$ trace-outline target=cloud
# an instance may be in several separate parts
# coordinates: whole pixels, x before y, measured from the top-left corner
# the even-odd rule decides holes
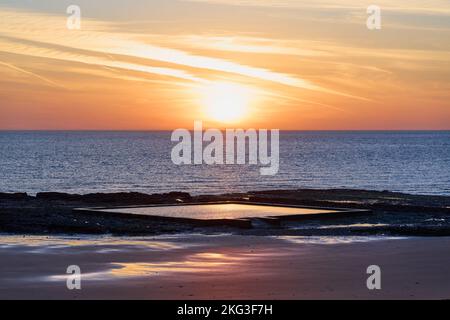
[[[0,13],[0,21],[1,51],[18,54],[26,54],[31,56],[83,63],[173,77],[198,82],[203,82],[208,80],[197,77],[184,69],[203,69],[217,72],[228,73],[300,88],[314,90],[322,90],[322,88],[299,77],[263,68],[250,66],[218,58],[191,54],[181,50],[146,44],[134,34],[109,32],[110,25],[106,23],[84,19],[82,30],[69,30],[65,28],[65,16],[57,16],[35,13],[2,9]],[[170,67],[151,66],[147,65],[155,62],[168,64]],[[141,59],[142,63],[131,62],[137,58]],[[114,60],[107,58],[108,55],[116,55]]]
[[[31,76],[43,81],[48,84],[55,87],[63,88],[65,89],[66,87],[51,80],[47,78],[36,73],[34,73],[30,71],[28,71],[22,68],[20,68],[12,64],[1,61],[0,60],[0,65],[6,66],[7,67],[11,69]]]
[[[262,54],[285,55],[291,55],[309,57],[317,57],[332,56],[333,54],[329,52],[317,49],[307,49],[311,44],[304,41],[285,39],[273,39],[258,37],[253,37],[233,35],[221,35],[223,36],[201,34],[203,35],[183,35],[167,37],[168,36],[153,35],[149,38],[152,42],[165,43],[172,45],[181,45],[191,48],[213,50],[231,52],[236,52]]]
[[[192,2],[214,4],[240,6],[249,6],[273,8],[324,9],[340,9],[344,10],[365,8],[372,4],[368,2],[363,3],[359,0],[316,0],[312,1],[290,0],[179,0],[185,2]],[[450,15],[450,10],[447,0],[432,0],[424,2],[423,0],[395,1],[396,0],[378,0],[376,4],[385,10],[401,12],[406,14],[411,13]]]

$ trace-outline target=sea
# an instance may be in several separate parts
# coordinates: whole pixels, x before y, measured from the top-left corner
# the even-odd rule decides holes
[[[1,131],[0,136],[0,192],[26,192],[30,194],[41,192],[62,192],[83,194],[101,192],[126,192],[161,193],[173,191],[181,191],[193,194],[214,194],[265,190],[306,188],[321,189],[334,189],[341,188],[394,191],[415,194],[440,195],[450,195],[450,131],[280,131],[280,159],[278,175],[264,176],[260,174],[261,165],[175,165],[171,158],[171,150],[177,143],[171,141],[171,131],[150,131],[146,132],[124,131]]]

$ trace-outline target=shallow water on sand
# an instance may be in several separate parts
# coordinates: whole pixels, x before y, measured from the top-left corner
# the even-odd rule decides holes
[[[28,237],[0,236],[0,240],[5,244],[0,249],[0,298],[7,299],[229,299],[373,299],[373,293],[366,289],[367,267],[375,263],[388,272],[383,273],[383,281],[389,289],[380,291],[377,298],[402,299],[410,297],[444,299],[450,293],[447,254],[450,238],[409,238],[405,239],[378,237],[281,237],[242,236],[226,234],[210,236],[198,234],[177,234],[179,235],[135,238],[103,236],[93,237]],[[67,284],[74,281],[67,272],[68,266],[80,266],[81,290],[69,290]]]
[[[90,264],[89,272],[83,272],[83,281],[107,281],[117,279],[150,276],[158,276],[176,273],[205,273],[212,270],[216,273],[238,268],[242,264],[256,261],[269,254],[274,257],[278,255],[289,255],[289,250],[283,253],[273,248],[269,250],[261,249],[254,251],[246,239],[264,248],[264,243],[282,245],[328,245],[362,243],[387,240],[399,240],[404,238],[396,237],[354,236],[346,237],[340,236],[314,237],[292,236],[271,236],[267,237],[241,236],[229,234],[206,235],[202,234],[179,234],[150,237],[78,236],[22,236],[5,234],[0,236],[0,255],[26,256],[31,260],[41,261],[40,257],[53,257],[61,262],[73,263],[77,261],[82,265]],[[69,275],[62,272],[54,273],[52,266],[48,266],[46,272],[22,276],[20,281],[59,282],[65,282]],[[230,253],[227,246],[242,248],[238,252]],[[181,252],[188,252],[174,260],[172,256]]]

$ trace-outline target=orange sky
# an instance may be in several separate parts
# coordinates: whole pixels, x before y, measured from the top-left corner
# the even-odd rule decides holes
[[[0,130],[51,129],[139,130],[191,128],[194,120],[203,120],[207,126],[271,128],[307,130],[450,129],[450,7],[447,0],[419,1],[377,1],[382,10],[382,30],[370,31],[366,26],[368,2],[352,0],[279,0],[165,0],[148,2],[143,0],[119,1],[78,1],[82,12],[82,30],[68,30],[66,26],[68,1],[41,0],[38,5],[25,1],[5,1],[0,4]]]

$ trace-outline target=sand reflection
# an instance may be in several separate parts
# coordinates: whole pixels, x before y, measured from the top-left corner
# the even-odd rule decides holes
[[[124,278],[158,276],[176,273],[208,273],[213,272],[217,274],[221,272],[228,272],[250,258],[245,255],[234,256],[230,254],[211,252],[203,252],[187,256],[185,260],[181,261],[144,262],[132,262],[116,263],[118,262],[109,263],[107,270],[87,273],[82,273],[81,277],[82,281],[89,281],[119,280]],[[45,278],[44,281],[66,281],[69,275],[53,275]]]
[[[291,243],[298,244],[323,244],[327,245],[342,244],[363,243],[375,241],[394,240],[408,239],[405,237],[397,237],[375,236],[275,236],[272,238],[283,240]]]
[[[101,236],[83,236],[79,237],[69,236],[32,236],[10,235],[1,235],[1,241],[0,248],[18,247],[22,246],[32,248],[29,252],[42,253],[52,253],[55,249],[74,248],[91,248],[100,253],[105,253],[126,250],[133,248],[140,247],[147,249],[162,250],[166,250],[189,247],[188,245],[170,238],[158,237],[123,237]]]
[[[215,272],[222,272],[234,267],[245,259],[245,257],[239,256],[232,256],[227,254],[210,252],[203,253],[199,253],[188,256],[186,260],[181,261],[146,263],[118,263],[112,264],[117,268],[111,269],[111,276],[122,277],[134,277],[165,274],[172,273],[197,273],[214,271]]]

